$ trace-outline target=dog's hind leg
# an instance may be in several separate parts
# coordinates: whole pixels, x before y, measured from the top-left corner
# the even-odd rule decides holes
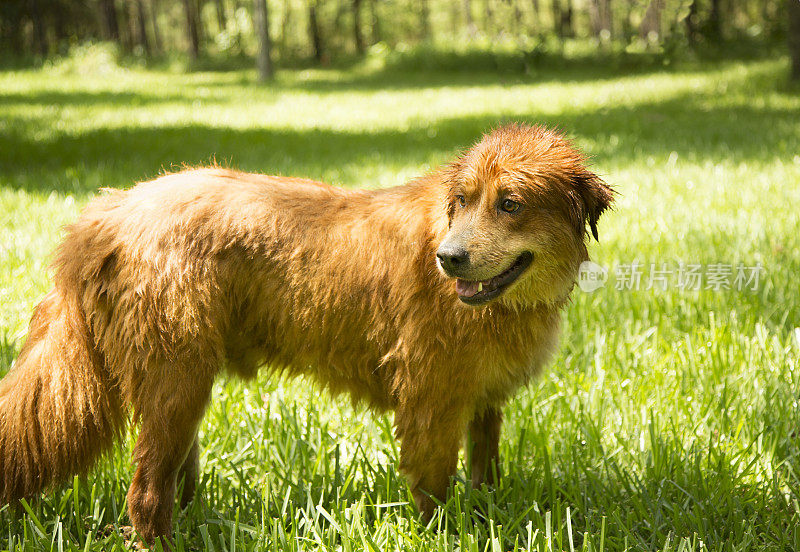
[[[209,399],[214,378],[212,370],[190,369],[184,364],[170,369],[154,370],[144,376],[139,396],[135,400],[135,415],[140,422],[141,428],[134,452],[137,468],[127,495],[129,516],[140,538],[152,545],[157,537],[168,537],[171,533],[172,515],[179,473],[185,465],[187,475],[196,473],[196,439],[197,429]],[[193,486],[194,477],[187,477],[184,484],[184,496],[186,496],[186,485]]]
[[[194,496],[197,484],[199,473],[199,445],[198,438],[196,435],[194,441],[184,462],[179,471],[177,479],[178,484],[183,483],[183,487],[180,500],[181,508],[185,508]]]
[[[498,452],[500,431],[502,423],[502,413],[499,408],[488,406],[477,413],[470,424],[469,432],[472,446],[471,463],[471,472],[472,486],[478,489],[488,476],[489,483],[493,485],[497,483],[500,469]]]

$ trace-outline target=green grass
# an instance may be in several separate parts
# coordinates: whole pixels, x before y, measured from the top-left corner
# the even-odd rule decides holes
[[[0,374],[8,369],[21,345],[32,308],[51,285],[46,267],[63,227],[101,186],[125,187],[174,167],[216,161],[246,170],[305,176],[349,186],[384,186],[399,183],[438,165],[500,121],[521,120],[559,126],[593,157],[594,166],[620,193],[618,208],[600,219],[600,244],[591,245],[592,258],[607,267],[633,262],[762,264],[766,271],[757,291],[616,290],[612,284],[589,295],[577,290],[567,312],[562,347],[551,369],[507,405],[501,445],[504,478],[497,490],[471,489],[460,472],[451,500],[427,528],[409,507],[409,491],[396,472],[398,458],[389,416],[378,416],[317,393],[306,381],[278,381],[265,370],[254,384],[220,379],[201,431],[203,473],[198,500],[175,518],[179,550],[458,550],[481,551],[540,550],[796,550],[800,548],[799,457],[800,405],[800,96],[782,85],[789,62],[779,58],[640,70],[627,75],[597,67],[541,69],[534,75],[407,72],[366,64],[352,69],[281,72],[274,86],[259,86],[249,71],[177,74],[93,65],[88,72],[67,64],[0,74]],[[76,480],[16,511],[0,508],[0,550],[122,550],[125,545],[117,526],[127,525],[125,494],[130,475],[131,438],[84,480]]]

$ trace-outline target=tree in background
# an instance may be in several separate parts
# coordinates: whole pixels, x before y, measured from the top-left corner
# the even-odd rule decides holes
[[[257,67],[269,67],[265,74],[273,72],[273,59],[285,64],[307,59],[323,65],[333,59],[365,55],[369,46],[380,41],[389,48],[407,49],[426,40],[449,50],[476,47],[512,53],[516,48],[523,57],[532,49],[561,49],[572,37],[583,40],[587,45],[621,51],[674,51],[681,46],[698,49],[736,42],[738,48],[758,42],[772,43],[788,34],[794,60],[798,57],[796,13],[800,0],[788,0],[788,13],[781,3],[762,0],[282,0],[276,4],[243,0],[183,0],[174,3],[157,0],[0,0],[0,59],[7,53],[41,58],[66,52],[70,46],[87,40],[104,40],[116,43],[124,53],[145,57],[184,51],[192,61],[206,54],[222,63],[234,56],[249,55],[257,60]],[[259,23],[263,7],[264,23]]]
[[[161,37],[161,33],[158,22],[159,4],[158,0],[151,0],[150,5],[150,16],[153,34],[153,39],[155,50],[159,53],[163,53],[164,49],[163,41]]]
[[[722,0],[710,0],[711,7],[710,12],[707,22],[707,34],[712,38],[718,40],[723,37],[722,24],[722,8],[721,4]]]
[[[113,0],[99,0],[98,7],[99,5],[100,15],[103,25],[103,38],[116,42],[118,42],[120,37],[117,10]]]
[[[787,0],[788,4],[788,9],[789,29],[788,34],[790,55],[792,60],[791,65],[791,78],[796,81],[800,80],[800,1],[796,0]]]
[[[651,0],[645,13],[640,26],[639,34],[642,39],[652,43],[656,42],[662,37],[661,22],[661,15],[663,8],[663,0]]]
[[[377,12],[377,0],[369,0],[370,14],[371,39],[371,43],[375,44],[381,41],[381,30],[380,19]]]
[[[258,42],[257,65],[259,80],[266,81],[273,78],[273,66],[271,56],[271,45],[269,31],[269,20],[268,9],[266,0],[254,0],[254,28]]]
[[[151,52],[150,42],[147,31],[147,21],[146,12],[143,0],[135,0],[136,8],[136,26],[138,42],[147,56],[151,55],[152,51]]]
[[[361,14],[362,0],[352,0],[353,31],[354,41],[356,50],[359,54],[363,54],[365,51],[365,46],[361,26]]]
[[[49,52],[49,47],[48,36],[45,29],[44,13],[42,11],[40,5],[39,0],[30,0],[29,6],[30,14],[33,24],[36,48],[37,52],[42,56],[46,56]]]
[[[322,63],[324,59],[323,46],[322,37],[317,14],[317,8],[318,0],[309,0],[308,7],[308,26],[310,41],[312,45],[314,58],[317,63]]]
[[[223,32],[227,27],[227,19],[224,5],[223,0],[215,0],[216,16],[217,17],[218,29]]]
[[[690,45],[695,45],[698,40],[698,0],[691,0],[689,6],[687,15],[684,19],[684,23],[686,28],[686,34]]]
[[[186,34],[189,45],[189,53],[192,60],[195,61],[199,58],[200,48],[199,17],[197,11],[197,7],[193,0],[183,0],[184,10],[185,14]]]
[[[596,37],[603,40],[609,40],[612,36],[612,17],[610,0],[590,0],[589,6],[589,10],[593,32]]]
[[[431,21],[430,6],[428,0],[419,0],[420,26],[421,36],[423,40],[429,40],[432,38]]]
[[[472,9],[471,0],[463,0],[463,9],[465,17],[465,21],[467,32],[470,37],[474,37],[477,33],[477,28],[474,21],[472,13]]]
[[[572,0],[552,0],[552,11],[554,31],[559,38],[565,38],[574,37],[575,33],[573,25],[574,22]]]
[[[563,38],[562,19],[563,21],[562,14],[561,0],[552,0],[552,7],[553,29],[559,38]]]

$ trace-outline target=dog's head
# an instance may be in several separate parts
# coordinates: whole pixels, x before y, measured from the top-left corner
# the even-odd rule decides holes
[[[584,157],[564,138],[555,132],[538,126],[510,125],[492,131],[452,164],[447,171],[447,212],[449,229],[437,252],[437,264],[447,277],[456,278],[456,292],[460,300],[468,305],[481,305],[498,298],[516,303],[551,302],[564,298],[573,286],[580,263],[588,258],[585,241],[589,231],[597,240],[597,220],[613,201],[613,192],[601,179],[586,168]]]

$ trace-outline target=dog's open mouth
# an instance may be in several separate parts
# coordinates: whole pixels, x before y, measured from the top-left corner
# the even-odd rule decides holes
[[[526,270],[533,260],[533,254],[529,252],[523,252],[510,267],[501,273],[487,280],[479,281],[470,281],[461,279],[457,279],[456,284],[456,291],[460,300],[465,303],[471,305],[479,305],[487,302],[497,297],[521,275]]]

